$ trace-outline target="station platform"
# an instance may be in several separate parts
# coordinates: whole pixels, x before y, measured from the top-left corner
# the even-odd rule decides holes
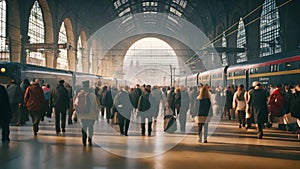
[[[174,133],[166,133],[162,131],[163,117],[159,116],[156,123],[153,123],[153,132],[152,136],[141,136],[139,129],[139,124],[134,122],[130,123],[129,136],[121,136],[118,131],[118,126],[114,124],[108,124],[105,119],[99,119],[95,124],[95,130],[92,146],[83,146],[81,140],[81,128],[79,122],[71,125],[67,125],[66,133],[56,134],[54,127],[54,118],[50,119],[46,118],[40,125],[40,130],[37,136],[33,136],[32,127],[29,121],[25,126],[11,126],[10,143],[0,143],[0,169],[15,169],[19,168],[26,169],[135,169],[207,169],[227,169],[225,168],[235,169],[239,168],[248,169],[298,168],[300,165],[300,141],[295,133],[279,130],[274,127],[264,129],[264,139],[257,139],[256,129],[252,128],[247,130],[238,128],[236,120],[221,119],[218,121],[212,121],[210,125],[210,135],[208,139],[208,143],[199,143],[196,128],[192,121],[188,120],[186,133],[179,133],[179,129]]]

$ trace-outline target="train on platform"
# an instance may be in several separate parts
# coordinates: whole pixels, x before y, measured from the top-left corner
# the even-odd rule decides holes
[[[188,87],[199,86],[202,84],[206,84],[210,86],[220,86],[224,87],[230,84],[236,85],[243,84],[245,85],[246,89],[250,88],[253,81],[259,81],[262,85],[269,86],[267,85],[290,84],[296,84],[300,83],[300,50],[295,51],[285,52],[275,54],[270,56],[264,57],[254,61],[248,61],[241,63],[224,67],[219,68],[193,74],[188,76],[177,78],[175,82],[177,86],[184,86]]]
[[[15,80],[19,85],[23,79],[27,79],[30,81],[34,79],[38,79],[42,84],[46,83],[50,84],[52,89],[57,84],[59,80],[63,80],[71,85],[75,89],[81,86],[83,81],[90,80],[90,86],[94,88],[99,87],[107,86],[120,88],[126,86],[126,85],[130,86],[131,84],[130,82],[124,79],[119,79],[111,77],[102,76],[90,74],[64,70],[50,68],[39,66],[27,64],[23,64],[14,62],[0,62],[0,84],[6,86],[11,80]]]

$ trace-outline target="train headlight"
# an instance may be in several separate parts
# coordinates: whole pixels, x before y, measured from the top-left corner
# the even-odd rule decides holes
[[[1,68],[0,71],[1,73],[5,73],[6,71],[6,69],[5,68]]]

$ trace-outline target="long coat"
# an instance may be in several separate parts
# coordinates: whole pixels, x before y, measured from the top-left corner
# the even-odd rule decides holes
[[[27,88],[27,89],[24,96],[24,103],[29,111],[42,111],[45,107],[46,102],[42,88],[39,86],[40,85],[35,83],[33,84]]]
[[[290,111],[292,116],[296,118],[300,119],[300,91],[295,91],[297,92],[293,94],[290,99]]]
[[[64,109],[64,110],[69,108],[70,106],[70,99],[69,94],[66,88],[61,84],[58,84],[55,89],[52,90],[50,97],[50,106],[52,106],[58,109]]]
[[[261,89],[254,89],[253,92],[250,92],[250,106],[251,106],[254,117],[254,122],[257,123],[266,123],[268,120],[268,116],[267,99],[267,93],[265,90]]]
[[[3,122],[9,123],[10,119],[12,118],[12,114],[10,108],[9,100],[7,92],[4,86],[0,85],[0,108],[1,106],[0,115],[0,121]]]

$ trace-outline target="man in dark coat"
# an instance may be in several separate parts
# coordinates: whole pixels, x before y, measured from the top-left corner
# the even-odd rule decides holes
[[[133,89],[134,90],[130,92],[130,97],[132,104],[135,109],[137,109],[138,105],[138,102],[139,98],[142,94],[142,90],[140,89],[140,85],[138,84],[135,85],[137,86]]]
[[[10,119],[12,118],[12,114],[10,108],[9,100],[7,92],[4,86],[0,85],[0,105],[1,109],[0,116],[0,126],[2,129],[2,142],[9,141],[10,141],[9,136],[10,133],[9,126]]]
[[[148,84],[145,88],[145,89],[144,93],[140,96],[138,104],[138,114],[141,118],[141,125],[142,133],[143,137],[145,134],[145,130],[146,130],[145,126],[146,122],[146,117],[148,120],[148,136],[151,136],[152,128],[152,118],[154,117],[154,113],[150,111],[152,110],[151,107],[150,99],[149,99],[151,91],[151,86],[149,85]]]
[[[105,108],[107,123],[109,123],[111,116],[111,109],[113,105],[113,99],[111,89],[108,88],[104,90],[103,88],[103,94],[101,102],[101,105],[105,107]]]
[[[57,85],[55,89],[52,90],[50,97],[50,106],[55,108],[55,124],[56,132],[58,135],[61,131],[64,132],[65,132],[66,114],[66,110],[69,108],[70,104],[70,99],[69,94],[67,90],[64,86],[64,80],[60,80],[58,85]],[[61,121],[61,126],[60,124]]]
[[[297,86],[296,84],[295,90],[295,94],[294,92],[290,98],[290,111],[292,116],[300,120],[300,84],[299,84]]]
[[[21,125],[21,120],[22,122],[20,111],[20,109],[19,109],[22,104],[22,97],[21,88],[17,85],[15,80],[11,80],[9,85],[7,89],[8,96],[9,98],[9,102],[12,114],[13,114],[13,121],[17,123],[16,124],[17,126]]]
[[[267,92],[261,88],[260,83],[256,81],[252,85],[254,88],[253,92],[249,93],[250,97],[249,104],[251,106],[254,117],[254,121],[257,125],[258,129],[258,138],[261,139],[262,139],[263,133],[263,129],[264,123],[266,123],[268,119],[268,115],[267,98]]]

